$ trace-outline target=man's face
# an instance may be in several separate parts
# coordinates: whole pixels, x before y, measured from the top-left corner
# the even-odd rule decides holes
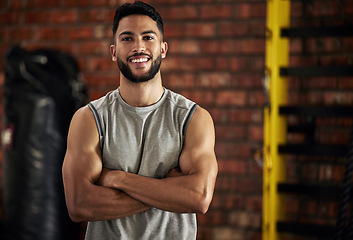
[[[162,41],[162,37],[157,27],[157,23],[149,17],[144,15],[131,15],[121,19],[116,33],[115,44],[111,46],[111,52],[113,61],[117,61],[117,63],[121,72],[125,78],[133,82],[145,82],[154,78],[159,71],[162,58],[165,58],[167,50],[167,44]]]

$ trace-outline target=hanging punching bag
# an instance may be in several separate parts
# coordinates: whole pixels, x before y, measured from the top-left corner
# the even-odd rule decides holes
[[[4,110],[3,139],[4,162],[3,167],[4,182],[3,191],[3,214],[4,240],[58,240],[77,239],[78,231],[77,226],[73,224],[69,218],[65,202],[62,180],[61,170],[66,148],[66,139],[70,121],[75,111],[86,103],[87,94],[84,86],[80,80],[78,68],[76,61],[68,55],[61,52],[50,50],[40,50],[28,52],[18,47],[13,47],[6,53],[4,94],[5,98]]]

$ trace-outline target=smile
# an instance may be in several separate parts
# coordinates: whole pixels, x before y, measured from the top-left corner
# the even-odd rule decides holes
[[[135,63],[141,63],[146,62],[150,59],[148,58],[139,58],[135,59],[131,59],[130,62]]]
[[[148,62],[151,58],[152,57],[146,54],[141,54],[139,55],[135,55],[131,56],[128,58],[128,62],[135,63],[144,63]]]

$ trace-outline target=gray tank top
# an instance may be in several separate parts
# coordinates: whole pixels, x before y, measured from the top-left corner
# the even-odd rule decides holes
[[[105,96],[88,104],[95,117],[100,138],[100,144],[102,152],[103,164],[105,168],[120,170],[137,174],[148,177],[159,178],[165,177],[169,170],[179,165],[179,158],[183,145],[186,128],[197,105],[184,97],[165,88],[162,98],[156,104],[146,107],[133,107],[127,104],[121,97],[118,88]],[[195,214],[179,214],[152,208],[152,209],[127,217],[115,220],[88,222],[85,240],[123,239],[130,240],[175,240],[189,240],[196,239],[197,224]]]

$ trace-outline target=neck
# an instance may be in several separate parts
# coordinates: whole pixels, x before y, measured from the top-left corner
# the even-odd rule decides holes
[[[127,79],[120,73],[120,84],[119,91],[121,96],[127,104],[131,106],[138,107],[144,107],[152,105],[160,100],[163,94],[164,90],[162,85],[160,73],[157,73],[154,78],[146,82],[138,83],[134,83]]]

